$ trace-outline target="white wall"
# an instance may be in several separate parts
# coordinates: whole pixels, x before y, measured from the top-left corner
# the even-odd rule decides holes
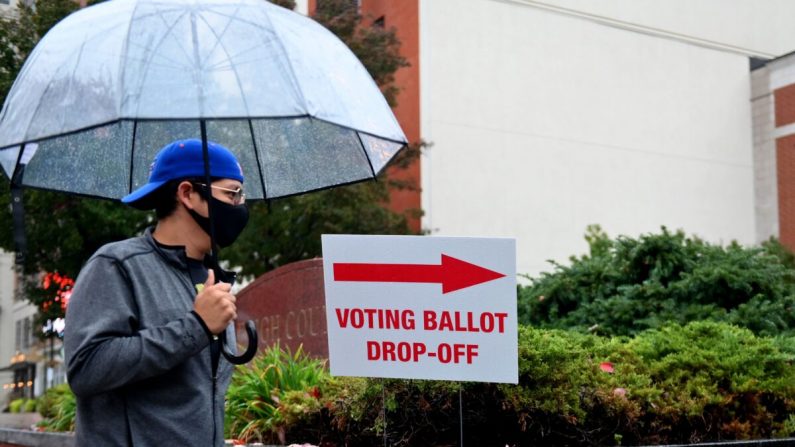
[[[296,4],[295,11],[299,13],[304,15],[308,15],[308,0],[296,0]]]
[[[774,104],[772,90],[770,86],[770,63],[766,66],[751,72],[753,138],[754,150],[755,213],[756,217],[756,241],[761,242],[768,239],[772,236],[780,236],[779,221],[777,171],[775,131]]]
[[[28,318],[34,317],[38,309],[26,300],[14,301],[16,283],[14,269],[14,254],[0,251],[0,367],[9,366],[11,359],[16,353],[16,322]],[[2,385],[11,382],[13,378],[13,374],[9,372],[0,372],[0,408],[3,408],[8,398],[9,390],[3,390]],[[40,393],[42,389],[43,371],[43,363],[40,362],[37,368],[37,377],[35,381],[36,394]],[[24,354],[30,354],[32,349],[28,349]]]
[[[9,0],[8,4],[0,3],[0,16],[7,17],[16,13],[17,4],[21,2],[21,0]]]
[[[0,367],[7,366],[10,357],[14,354],[13,349],[13,343],[15,334],[14,319],[14,314],[13,310],[15,306],[13,301],[15,284],[14,273],[14,254],[4,252],[0,249],[0,341]],[[11,343],[5,343],[10,339]]]
[[[792,22],[795,15],[795,2],[788,0],[603,0],[541,0],[537,3],[549,4],[681,34],[779,56],[795,50],[795,27]]]
[[[14,307],[13,299],[15,282],[13,269],[14,263],[14,259],[13,254],[0,251],[0,368],[8,366],[11,358],[14,354],[15,326],[13,307]],[[10,382],[13,378],[13,374],[9,372],[0,372],[0,409],[4,408],[7,401],[6,397],[9,392],[2,390],[2,385]]]
[[[755,242],[749,66],[747,57],[619,29],[510,2],[487,0],[422,0],[421,5],[421,136],[434,144],[422,161],[424,226],[441,235],[473,235],[517,237],[518,271],[532,274],[549,269],[546,259],[565,260],[588,249],[582,237],[587,224],[599,223],[611,235],[658,231],[661,224],[716,241]]]

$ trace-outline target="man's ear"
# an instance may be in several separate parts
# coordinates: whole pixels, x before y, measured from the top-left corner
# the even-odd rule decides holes
[[[193,189],[192,183],[187,181],[183,181],[178,185],[176,195],[177,201],[183,204],[189,210],[194,208],[192,201],[192,194],[198,192]]]

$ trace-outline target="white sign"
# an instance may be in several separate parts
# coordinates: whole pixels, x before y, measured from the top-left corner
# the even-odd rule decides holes
[[[330,368],[331,375],[518,383],[515,239],[402,236],[322,235],[322,242]]]

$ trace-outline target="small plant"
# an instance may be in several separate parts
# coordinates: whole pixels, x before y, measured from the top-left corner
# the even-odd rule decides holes
[[[43,419],[38,426],[46,431],[61,432],[69,432],[74,431],[75,427],[76,407],[76,400],[75,396],[67,384],[61,384],[47,390],[44,395],[40,397],[35,409],[42,415]]]
[[[29,399],[27,400],[26,400],[21,410],[23,412],[27,413],[34,412],[36,411],[37,401],[36,399]]]
[[[9,404],[9,412],[12,413],[20,413],[22,408],[25,403],[25,399],[23,398],[19,398],[21,399],[16,399],[11,401]]]
[[[276,345],[264,351],[248,365],[242,365],[237,367],[227,394],[226,407],[226,426],[227,436],[249,442],[266,442],[277,441],[285,445],[288,430],[306,419],[317,415],[321,408],[320,398],[330,378],[323,361],[309,357],[300,347],[294,354]]]

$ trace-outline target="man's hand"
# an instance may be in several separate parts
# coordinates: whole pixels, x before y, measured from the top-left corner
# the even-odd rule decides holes
[[[213,269],[208,269],[208,277],[201,292],[197,295],[194,304],[194,310],[200,316],[207,326],[211,333],[218,334],[224,331],[231,321],[237,317],[235,304],[236,300],[235,296],[230,293],[231,288],[231,284],[225,283],[215,283],[215,277]]]

